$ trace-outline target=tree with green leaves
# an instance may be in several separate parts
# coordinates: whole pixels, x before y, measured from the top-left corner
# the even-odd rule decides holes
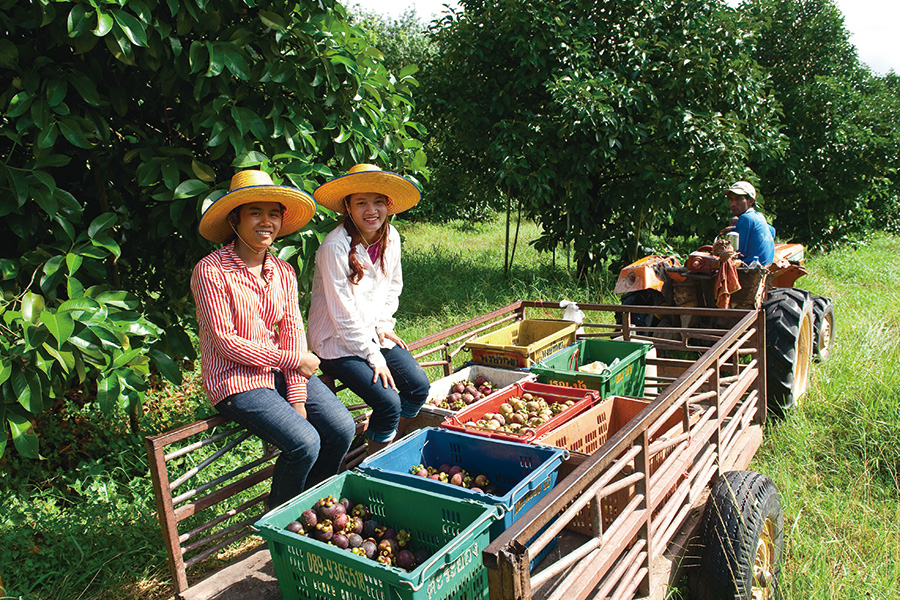
[[[896,202],[896,187],[892,193],[889,186],[900,155],[900,129],[897,124],[897,89],[878,81],[859,61],[844,24],[843,16],[833,0],[746,0],[739,8],[757,34],[754,56],[770,74],[776,97],[783,108],[782,131],[787,139],[788,147],[783,157],[773,161],[768,157],[755,161],[753,167],[760,174],[762,191],[767,199],[769,212],[774,212],[779,236],[813,245],[825,245],[856,238],[872,228],[881,226],[874,215],[883,213],[883,202]]]
[[[738,26],[736,13],[722,3],[699,0],[661,1],[537,0],[529,3],[462,0],[465,10],[446,17],[434,35],[442,59],[422,76],[421,106],[435,144],[433,194],[449,198],[507,196],[521,204],[525,215],[539,219],[544,232],[537,245],[544,250],[571,242],[581,273],[598,266],[608,259],[635,255],[650,235],[694,234],[711,237],[726,217],[720,189],[734,178],[754,178],[746,166],[752,158],[780,156],[777,105],[769,89],[766,74],[751,57],[753,37]]]
[[[413,174],[423,171],[425,158],[414,113],[412,70],[391,73],[381,54],[334,0],[104,0],[89,2],[0,0],[0,189],[0,233],[6,240],[1,261],[3,299],[0,305],[0,455],[10,438],[21,456],[38,457],[35,417],[74,388],[112,414],[119,409],[132,414],[141,404],[151,369],[176,382],[181,379],[176,360],[194,355],[187,331],[192,327],[193,309],[188,287],[190,268],[211,249],[196,231],[202,205],[224,194],[235,170],[251,167],[268,170],[278,182],[311,190],[317,183],[358,162],[368,161]],[[306,230],[288,237],[279,252],[297,266],[302,286],[309,283],[313,254],[330,217],[320,216]]]

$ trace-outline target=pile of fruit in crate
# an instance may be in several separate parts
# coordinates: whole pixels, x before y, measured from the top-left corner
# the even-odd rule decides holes
[[[490,481],[486,475],[482,474],[475,475],[474,477],[458,465],[443,464],[439,467],[426,466],[419,464],[414,466],[410,469],[410,473],[423,477],[427,477],[442,482],[489,494],[496,495],[496,489],[490,485]]]
[[[285,528],[289,531],[350,551],[360,556],[409,571],[413,570],[430,556],[430,552],[422,546],[412,547],[410,533],[402,529],[396,531],[392,528],[377,522],[365,504],[353,504],[346,497],[339,500],[329,495],[316,501],[313,507],[304,511],[297,520],[290,522]]]
[[[464,380],[454,383],[451,387],[447,395],[443,398],[435,398],[430,401],[430,404],[441,408],[458,411],[473,403],[478,401],[494,392],[494,385],[483,376],[479,375],[474,382],[469,380]]]
[[[575,404],[573,400],[555,403],[548,403],[544,398],[525,393],[520,397],[512,397],[498,407],[498,413],[486,413],[476,421],[469,421],[465,423],[465,427],[486,429],[519,435],[534,433],[535,429],[561,412]]]

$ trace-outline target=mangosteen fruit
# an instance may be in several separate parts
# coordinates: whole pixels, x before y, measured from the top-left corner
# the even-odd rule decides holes
[[[364,540],[360,547],[364,550],[364,554],[367,558],[372,559],[377,555],[378,551],[377,544],[374,539],[370,538]]]
[[[350,521],[350,519],[346,513],[342,513],[335,516],[332,521],[334,531],[341,531],[345,529]]]
[[[394,538],[382,538],[378,544],[378,548],[381,553],[388,551],[392,555],[396,554],[399,549],[399,546],[397,542]]]
[[[300,520],[303,526],[307,529],[311,529],[315,527],[318,522],[317,514],[315,510],[311,509],[308,509],[301,514]]]
[[[320,541],[326,542],[330,541],[334,534],[332,526],[330,521],[326,520],[318,523],[312,533],[314,538]]]
[[[362,536],[356,533],[352,533],[347,536],[349,548],[358,548],[363,544],[363,540]]]
[[[298,521],[292,521],[284,528],[293,533],[298,533],[303,534],[303,528],[302,524]]]
[[[351,517],[348,523],[344,529],[349,533],[362,534],[364,522],[358,517]]]
[[[474,381],[474,385],[479,387],[483,385],[488,381],[486,377],[482,375],[478,375]]]
[[[373,519],[364,520],[361,535],[365,538],[374,538],[376,534],[377,529],[379,526],[378,522]]]
[[[463,471],[462,467],[458,465],[455,465],[451,466],[447,473],[452,477],[454,475]]]
[[[363,504],[358,504],[353,507],[351,514],[352,516],[361,518],[363,520],[369,519],[371,515],[367,506]]]
[[[458,472],[451,476],[449,483],[456,486],[462,486],[463,482],[463,474]]]
[[[488,478],[484,474],[480,474],[475,477],[474,481],[474,485],[479,488],[484,489],[490,483]]]
[[[463,393],[461,397],[462,401],[467,405],[471,404],[475,401],[475,397],[471,394],[467,393]]]
[[[339,502],[335,502],[329,505],[324,505],[318,509],[319,516],[326,519],[334,520],[339,515],[346,514],[346,508]]]
[[[396,556],[395,563],[396,566],[407,571],[412,571],[416,565],[415,555],[409,550],[403,549],[398,552]]]
[[[462,394],[465,390],[465,384],[461,382],[457,382],[459,383],[454,384],[451,389],[451,393],[455,393]]]
[[[334,533],[330,541],[330,543],[337,547],[341,549],[347,549],[349,546],[349,540],[347,536],[340,532]]]

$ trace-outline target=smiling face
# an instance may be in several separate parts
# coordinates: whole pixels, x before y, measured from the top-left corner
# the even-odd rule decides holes
[[[274,242],[281,228],[283,215],[283,208],[279,202],[250,202],[240,207],[238,224],[233,225],[240,239],[250,247],[257,251],[267,248]]]
[[[374,193],[354,193],[349,196],[348,207],[350,216],[362,236],[367,243],[371,243],[375,241],[387,217],[388,211],[388,200],[385,195]]]
[[[736,194],[730,191],[725,193],[731,211],[734,216],[740,216],[746,212],[751,206],[751,200],[749,196]]]

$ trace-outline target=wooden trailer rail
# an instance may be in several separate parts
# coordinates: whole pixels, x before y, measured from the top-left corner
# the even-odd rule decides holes
[[[760,367],[765,364],[765,324],[763,311],[729,311],[739,321],[726,333],[711,330],[701,335],[718,339],[696,362],[655,358],[658,367],[683,371],[659,396],[571,473],[483,551],[483,558],[489,574],[491,600],[534,598],[558,599],[661,597],[677,580],[679,563],[659,570],[660,561],[675,535],[704,500],[711,482],[724,471],[745,468],[762,441],[761,428],[766,416],[765,377],[760,377]],[[549,565],[547,560],[536,573],[530,573],[529,562],[569,527],[584,509],[591,513],[591,535],[575,536],[578,544]],[[669,340],[659,345],[693,349],[698,332],[679,329],[655,332],[681,336],[682,341]],[[675,415],[681,415],[682,433],[658,439],[664,424]],[[637,332],[626,318],[621,333],[627,338],[646,337],[660,343],[649,328]],[[624,313],[643,312],[635,307],[624,307]],[[579,306],[585,312],[605,306]],[[674,315],[685,309],[671,309]]]

